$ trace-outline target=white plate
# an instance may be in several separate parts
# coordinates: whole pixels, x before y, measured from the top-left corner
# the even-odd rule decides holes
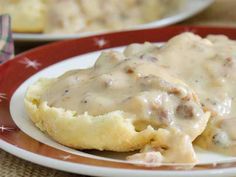
[[[140,29],[153,28],[157,27],[161,27],[173,24],[184,20],[191,17],[200,12],[206,8],[214,2],[214,0],[186,0],[186,1],[180,8],[173,11],[168,14],[162,19],[146,24],[136,26],[129,30]],[[13,34],[13,38],[17,41],[52,41],[66,39],[77,38],[81,38],[81,37],[93,35],[99,33],[95,33],[87,32],[88,33],[70,34],[40,34],[20,33],[15,33]]]
[[[15,92],[12,97],[10,104],[10,109],[11,115],[14,121],[19,128],[28,135],[40,142],[53,147],[70,153],[87,157],[91,157],[97,159],[103,159],[113,161],[121,161],[126,164],[125,157],[125,153],[120,153],[94,152],[93,155],[86,153],[61,145],[53,140],[45,134],[40,131],[32,122],[28,117],[25,111],[24,106],[24,96],[27,88],[35,82],[40,78],[44,78],[57,77],[69,70],[87,68],[92,66],[102,51],[98,51],[87,54],[67,59],[66,60],[50,66],[34,75],[27,80],[23,83],[21,85]],[[214,163],[218,163],[224,161],[229,161],[236,160],[236,157],[229,157],[217,154],[202,151],[197,149],[198,153],[197,153],[199,160],[199,164]],[[112,48],[112,50],[120,51],[124,48]],[[107,158],[109,156],[112,158]]]
[[[176,177],[209,177],[230,176],[236,176],[236,157],[225,156],[196,149],[199,160],[199,164],[195,166],[182,166],[178,164],[173,164],[170,166],[163,166],[152,168],[147,168],[128,163],[124,158],[126,154],[94,151],[79,151],[60,145],[38,130],[28,118],[25,113],[23,99],[27,87],[41,77],[55,77],[70,69],[81,68],[92,66],[99,54],[101,49],[111,49],[122,50],[121,46],[125,46],[131,43],[148,41],[153,42],[163,42],[176,35],[187,30],[193,31],[200,35],[204,36],[207,34],[224,34],[236,40],[235,29],[217,28],[191,27],[188,28],[184,27],[168,27],[164,29],[152,29],[109,34],[67,41],[63,41],[46,45],[17,56],[12,60],[0,66],[0,148],[17,156],[26,160],[45,166],[65,171],[88,175],[101,176],[110,176],[149,177],[159,176]]]
[[[57,77],[63,73],[71,69],[85,68],[93,66],[94,62],[101,52],[99,51],[67,59],[63,61],[50,66],[34,75],[20,85],[13,95],[10,102],[10,109],[11,115],[14,121],[19,128],[25,133],[36,140],[47,145],[60,150],[73,154],[94,159],[101,160],[126,163],[125,159],[126,153],[118,153],[104,152],[92,151],[92,153],[87,153],[70,148],[69,148],[58,143],[53,140],[48,136],[40,131],[32,122],[27,116],[24,107],[24,96],[27,88],[40,78],[45,77]],[[94,172],[90,172],[86,172],[86,167],[83,168],[80,164],[73,164],[66,162],[63,163],[62,166],[55,166],[53,160],[50,164],[46,157],[40,159],[40,164],[44,164],[47,162],[49,166],[59,169],[63,168],[67,171],[72,171],[78,173],[86,173],[94,175],[111,176],[109,175],[116,176],[129,175],[130,177],[145,176],[152,176],[164,174],[167,176],[179,176],[174,172],[158,172],[144,171],[138,174],[133,171],[129,171],[125,172],[126,170],[122,171],[118,170],[110,170],[105,168],[103,172],[95,172],[97,170],[102,170],[95,167],[91,167],[91,171],[94,170]],[[217,154],[204,151],[200,149],[196,148],[198,159],[199,157],[199,164],[204,164],[226,162],[231,162],[236,160],[236,157],[229,157]],[[26,160],[33,159],[34,155],[30,153]],[[189,173],[183,172],[185,173],[178,173],[182,176],[189,176]],[[113,48],[113,50],[121,51],[124,48]],[[198,176],[199,173],[195,172],[190,176]],[[58,164],[58,160],[54,160],[57,164]]]

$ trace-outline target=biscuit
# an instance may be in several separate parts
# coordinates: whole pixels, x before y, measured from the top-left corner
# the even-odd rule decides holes
[[[195,162],[196,158],[192,145],[192,141],[205,129],[210,113],[204,111],[195,93],[183,82],[169,75],[157,64],[158,60],[149,56],[131,57],[128,59],[120,52],[109,51],[101,54],[94,66],[94,67],[82,70],[72,70],[57,78],[51,79],[41,79],[28,88],[25,98],[25,105],[29,116],[36,125],[39,128],[61,144],[78,149],[87,149],[108,150],[120,152],[124,152],[142,149],[149,145],[154,149],[159,149],[163,158],[163,162]],[[184,147],[182,153],[178,152],[179,148],[173,143],[173,139]],[[183,154],[185,151],[188,156],[185,160],[179,158],[178,153]],[[160,150],[161,147],[165,147],[168,149]],[[176,155],[174,160],[172,154]]]
[[[46,8],[45,4],[43,0],[6,0],[0,0],[0,5],[1,3],[0,10],[0,14],[8,14],[11,16],[12,24],[12,30],[15,32],[42,32],[44,27],[45,19],[45,14]]]
[[[147,1],[143,0],[124,0],[121,4],[119,0],[111,0],[107,1],[103,0],[95,0],[91,1],[83,0],[68,0],[66,1],[54,0],[0,0],[0,14],[9,14],[12,18],[12,29],[14,32],[37,33],[72,33],[113,30],[125,29],[140,24],[148,23],[163,17],[168,10],[175,8],[179,8],[183,1],[178,0],[151,0]]]
[[[151,139],[154,135],[154,130],[152,127],[148,127],[144,130],[140,132],[136,131],[131,118],[133,116],[121,111],[115,111],[104,115],[98,116],[91,116],[86,113],[77,116],[75,111],[66,110],[62,108],[53,108],[48,106],[46,102],[41,102],[40,97],[43,91],[50,86],[51,80],[45,79],[41,79],[37,82],[31,86],[27,92],[25,100],[25,105],[27,112],[29,116],[36,125],[41,130],[47,133],[54,139],[60,143],[64,145],[78,149],[89,149],[108,150],[120,152],[136,150],[142,148],[145,144],[149,143]]]

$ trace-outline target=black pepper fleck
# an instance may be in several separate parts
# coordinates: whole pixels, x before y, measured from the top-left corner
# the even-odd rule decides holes
[[[156,57],[143,54],[143,55],[140,56],[140,57],[141,60],[145,60],[153,62],[157,62],[158,60]]]
[[[224,63],[223,66],[230,67],[234,64],[233,58],[229,57],[227,58],[226,58]]]
[[[85,100],[82,100],[81,103],[85,103],[85,104],[89,101]]]

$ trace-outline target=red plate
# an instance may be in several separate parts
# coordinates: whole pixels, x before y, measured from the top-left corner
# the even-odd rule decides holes
[[[131,176],[139,176],[141,175],[146,176],[156,174],[164,174],[170,176],[175,175],[187,175],[191,174],[197,176],[209,171],[209,175],[216,174],[220,174],[224,169],[227,174],[235,173],[236,171],[229,168],[236,167],[236,161],[228,163],[208,164],[197,165],[187,171],[181,168],[177,170],[176,166],[164,166],[152,168],[148,168],[120,162],[113,162],[104,160],[100,160],[71,154],[51,147],[41,143],[33,139],[21,131],[14,123],[10,114],[9,108],[9,104],[12,96],[15,91],[25,80],[46,67],[71,57],[103,49],[127,45],[135,42],[142,43],[146,41],[155,42],[164,42],[168,40],[172,37],[183,32],[190,31],[203,37],[209,34],[223,34],[232,39],[236,39],[236,30],[228,28],[189,27],[183,26],[178,26],[174,27],[170,27],[157,29],[152,29],[132,31],[106,34],[72,40],[58,42],[39,47],[23,53],[15,57],[14,59],[7,62],[0,66],[0,146],[7,151],[27,160],[43,165],[59,169],[77,173],[81,173],[93,175],[102,175],[107,176],[111,175],[111,171],[104,167],[112,168],[116,174],[128,174]],[[64,168],[48,163],[43,163],[42,159],[46,157],[51,162],[64,163]],[[66,166],[73,164],[68,162],[72,162],[83,166],[79,166],[81,169],[73,169]],[[85,170],[81,167],[89,168],[96,167],[95,171],[87,170]],[[33,159],[26,156],[27,152],[32,155]],[[71,158],[62,158],[68,155]],[[137,175],[137,170],[140,170],[140,174]],[[128,170],[124,172],[119,170]],[[96,171],[100,169],[104,171]]]

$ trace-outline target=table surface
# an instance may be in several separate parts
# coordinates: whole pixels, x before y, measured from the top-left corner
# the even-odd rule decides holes
[[[0,149],[0,176],[5,177],[60,177],[64,177],[85,176],[83,175],[77,175],[64,172],[44,167],[25,161],[14,156]],[[236,27],[236,15],[235,10],[236,4],[236,0],[215,0],[214,4],[207,9],[205,11],[194,17],[179,24],[182,25],[194,25],[215,26],[221,26]],[[32,45],[25,46],[20,43],[16,43],[16,52],[18,53],[29,48],[32,48]]]

